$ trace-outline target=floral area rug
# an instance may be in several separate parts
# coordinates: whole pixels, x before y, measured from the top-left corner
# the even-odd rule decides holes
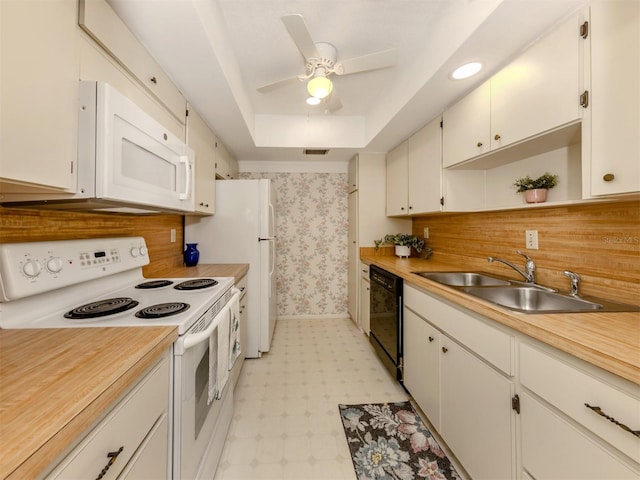
[[[417,413],[409,402],[394,403],[351,405],[339,405],[341,417],[358,480],[417,480],[422,479],[437,480],[461,478]]]

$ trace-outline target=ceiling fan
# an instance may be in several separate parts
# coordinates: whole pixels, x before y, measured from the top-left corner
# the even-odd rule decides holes
[[[305,60],[305,73],[265,85],[257,89],[260,93],[266,93],[298,81],[304,81],[309,80],[307,86],[310,96],[307,102],[311,104],[326,103],[329,110],[334,112],[343,106],[333,90],[333,85],[329,77],[333,75],[345,75],[392,67],[396,62],[397,52],[395,48],[388,49],[361,56],[339,61],[337,61],[337,50],[334,45],[324,42],[315,43],[302,17],[299,13],[282,16],[283,23]]]

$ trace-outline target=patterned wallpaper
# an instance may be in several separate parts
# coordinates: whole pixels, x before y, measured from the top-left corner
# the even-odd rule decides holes
[[[276,273],[279,317],[302,316],[324,316],[347,315],[348,217],[348,185],[346,173],[257,173],[240,173],[240,178],[270,178],[274,183],[276,195]]]

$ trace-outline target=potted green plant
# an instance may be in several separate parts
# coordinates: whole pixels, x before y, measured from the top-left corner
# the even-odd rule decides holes
[[[558,182],[558,175],[556,175],[546,172],[538,178],[533,179],[528,175],[517,179],[514,184],[517,188],[517,193],[524,192],[525,194],[525,199],[527,203],[541,203],[546,201],[548,189],[550,189],[556,186]]]
[[[410,255],[411,248],[415,249],[417,253],[422,253],[423,249],[427,251],[427,256],[431,253],[431,249],[425,247],[425,243],[424,239],[408,234],[399,233],[395,234],[387,234],[383,239],[373,241],[377,250],[382,245],[395,245],[395,254],[400,257],[409,257]]]

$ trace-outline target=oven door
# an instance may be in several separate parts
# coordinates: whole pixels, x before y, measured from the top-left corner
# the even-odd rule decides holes
[[[174,345],[174,365],[173,478],[180,480],[200,478],[213,478],[228,429],[219,427],[225,421],[228,428],[232,415],[232,389],[231,382],[227,382],[220,399],[215,399],[208,404],[210,341],[211,334],[217,340],[217,327],[223,315],[229,315],[228,302],[200,333],[187,333],[179,338]],[[239,296],[239,290],[233,294]],[[204,316],[212,314],[208,311]]]

